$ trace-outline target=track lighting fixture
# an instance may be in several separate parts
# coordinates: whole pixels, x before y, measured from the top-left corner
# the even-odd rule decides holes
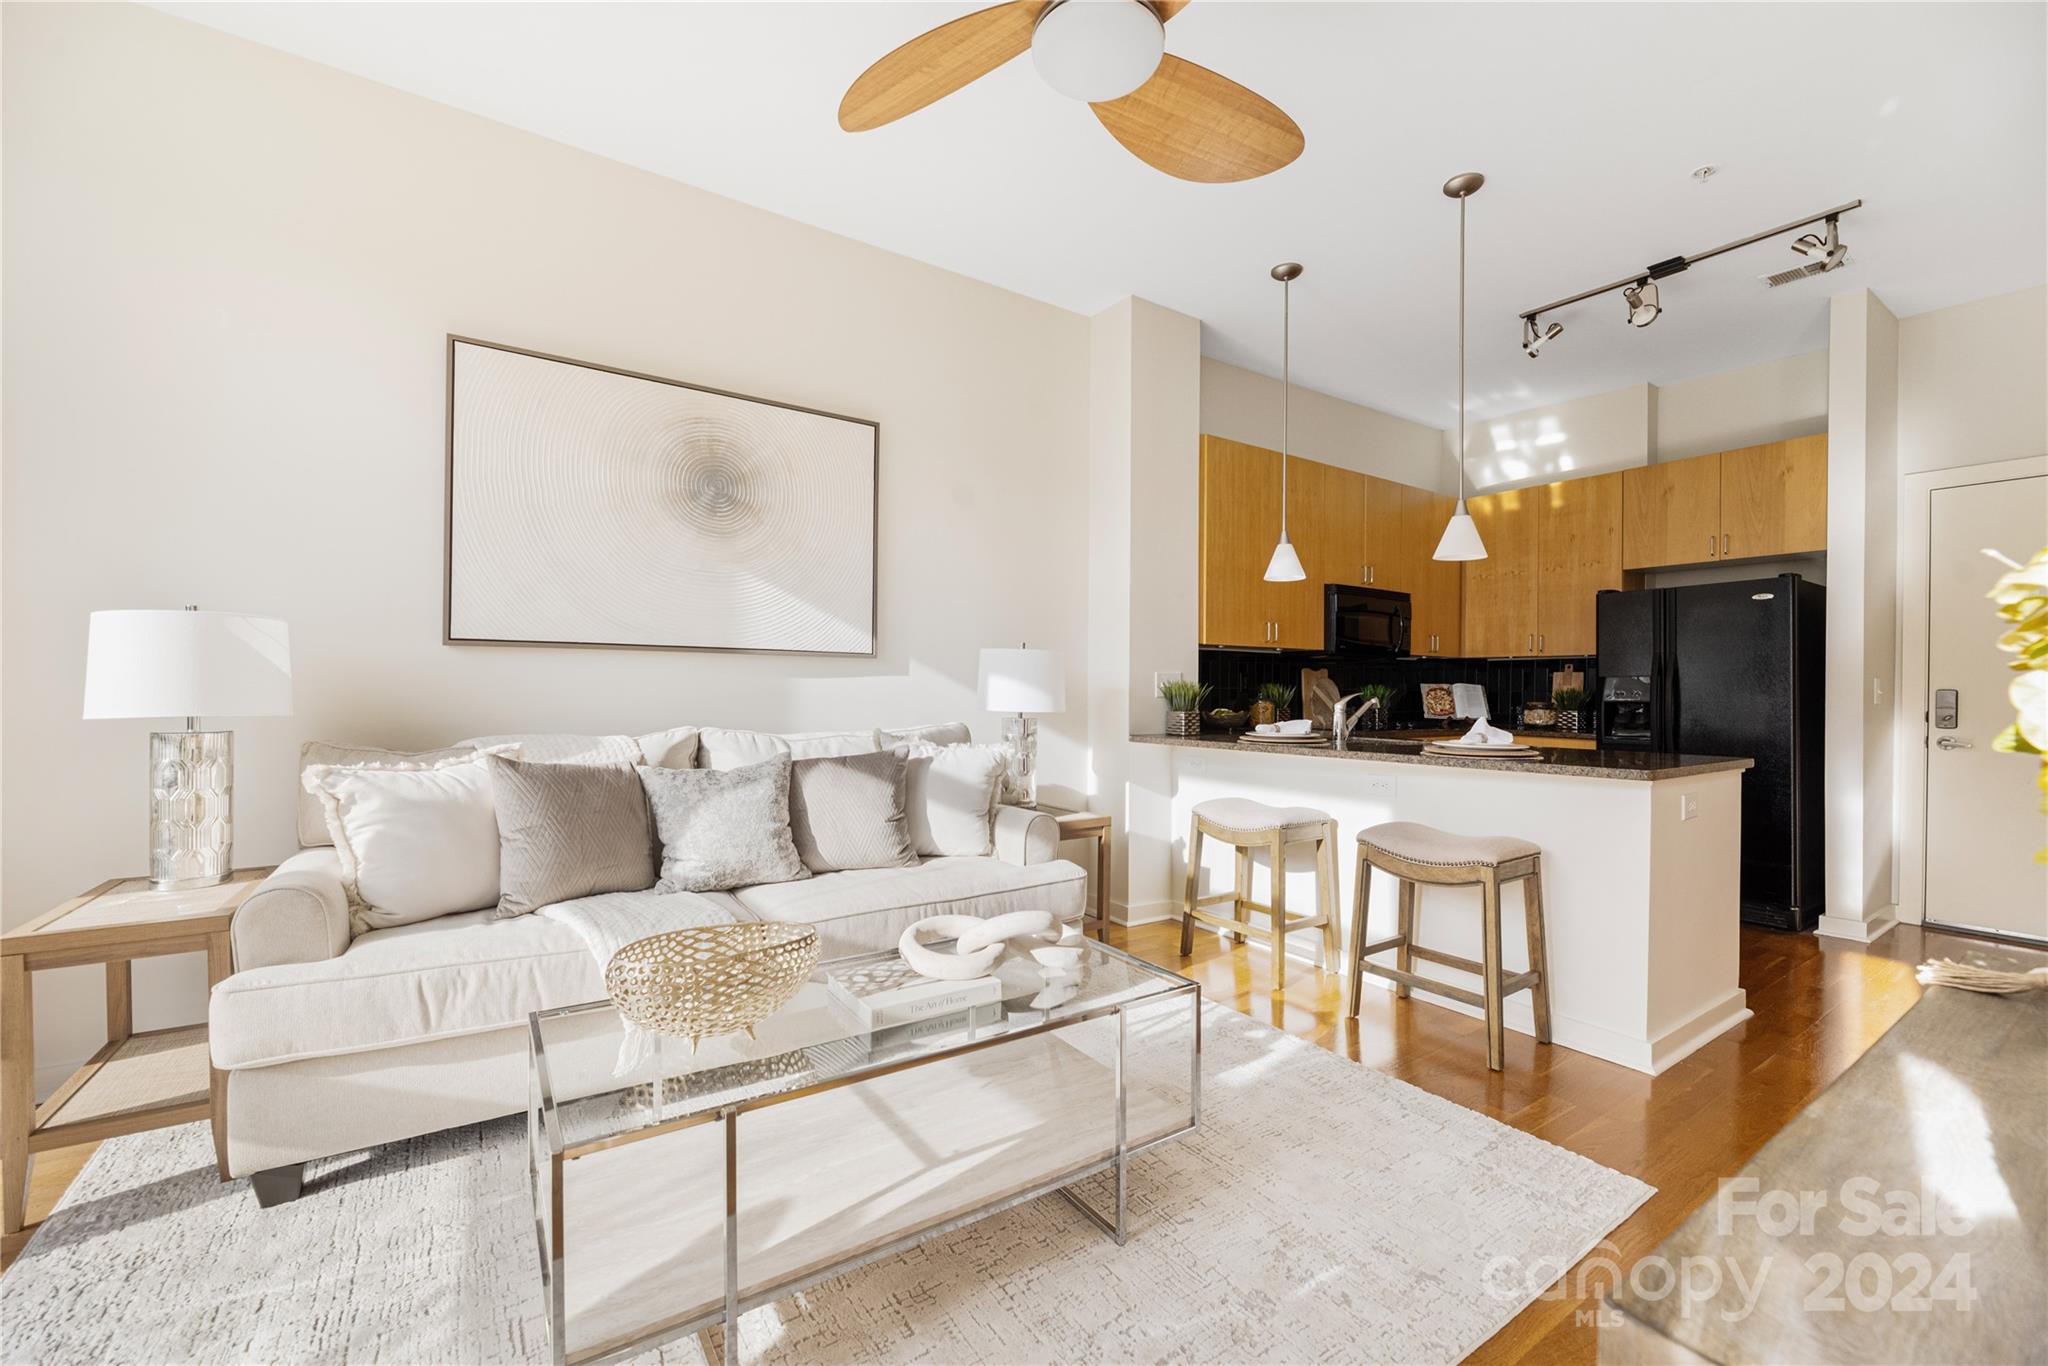
[[[1657,286],[1654,281],[1647,278],[1624,290],[1624,299],[1627,306],[1627,322],[1638,328],[1647,327],[1659,317],[1662,310]]]
[[[1848,249],[1839,240],[1839,219],[1831,215],[1826,221],[1825,237],[1811,233],[1803,234],[1791,244],[1794,251],[1818,262],[1822,271],[1827,271],[1840,267],[1845,261]]]
[[[1556,300],[1519,314],[1524,324],[1522,342],[1525,353],[1534,359],[1544,343],[1561,334],[1562,324],[1552,323],[1539,329],[1537,320],[1543,315],[1602,294],[1619,291],[1624,297],[1629,325],[1646,328],[1662,314],[1657,281],[1682,272],[1707,259],[1819,223],[1825,223],[1825,235],[1806,232],[1791,244],[1794,251],[1808,258],[1815,264],[1787,271],[1768,279],[1774,285],[1802,274],[1830,271],[1847,263],[1847,248],[1840,242],[1839,217],[1863,206],[1860,199],[1694,254],[1671,257],[1615,281]]]
[[[1561,335],[1564,329],[1562,324],[1553,322],[1539,330],[1536,318],[1524,318],[1523,348],[1528,356],[1533,359],[1538,355],[1543,345]]]

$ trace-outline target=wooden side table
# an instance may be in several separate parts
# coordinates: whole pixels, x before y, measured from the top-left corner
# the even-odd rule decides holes
[[[1097,902],[1095,914],[1086,918],[1095,920],[1097,938],[1106,942],[1110,903],[1109,898],[1112,822],[1108,815],[1069,809],[1040,803],[1031,809],[1053,816],[1059,824],[1062,840],[1092,838],[1096,843],[1096,866]]]
[[[211,1119],[219,1172],[227,1180],[224,1119],[225,1076],[210,1066],[206,1023],[137,1033],[133,1030],[131,961],[135,959],[187,952],[206,952],[210,986],[232,973],[229,927],[235,911],[271,869],[237,870],[227,883],[189,891],[153,892],[146,878],[111,879],[0,938],[0,1177],[4,1222],[0,1242],[11,1255],[25,1242],[26,1196],[33,1153],[201,1119]],[[108,1042],[39,1106],[34,1105],[33,973],[42,969],[104,963]]]

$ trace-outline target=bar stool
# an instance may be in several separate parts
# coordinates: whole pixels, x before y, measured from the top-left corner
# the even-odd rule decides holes
[[[1531,991],[1536,1040],[1551,1043],[1547,964],[1543,920],[1539,847],[1528,841],[1506,836],[1462,836],[1412,822],[1390,822],[1366,829],[1358,835],[1353,927],[1345,1005],[1346,1017],[1356,1018],[1364,971],[1395,981],[1397,997],[1408,997],[1412,987],[1484,1009],[1489,1069],[1503,1071],[1504,1035],[1502,1016],[1505,997],[1524,988]],[[1424,884],[1482,888],[1482,961],[1476,962],[1415,943],[1420,888]],[[1528,971],[1502,976],[1500,886],[1523,880]],[[1366,943],[1371,871],[1376,866],[1398,878],[1399,893],[1396,935],[1378,942]],[[1476,993],[1417,975],[1412,969],[1416,958],[1480,976],[1484,991]],[[1391,949],[1397,951],[1395,968],[1369,962],[1369,957]]]
[[[1336,822],[1322,811],[1301,807],[1276,807],[1248,799],[1220,798],[1199,803],[1193,810],[1187,853],[1187,870],[1180,952],[1191,954],[1196,921],[1227,929],[1240,943],[1255,935],[1273,947],[1273,992],[1283,990],[1285,981],[1285,938],[1289,932],[1320,927],[1323,931],[1325,968],[1334,968],[1340,960],[1337,908]],[[1314,843],[1316,860],[1317,914],[1290,918],[1286,912],[1286,846],[1291,843]],[[1206,836],[1232,845],[1237,853],[1234,891],[1197,899],[1202,848]],[[1270,906],[1251,900],[1252,854],[1257,848],[1269,849],[1272,869],[1272,898]],[[1228,920],[1206,908],[1227,903],[1232,907]],[[1249,917],[1254,910],[1268,916],[1269,925],[1256,925]]]

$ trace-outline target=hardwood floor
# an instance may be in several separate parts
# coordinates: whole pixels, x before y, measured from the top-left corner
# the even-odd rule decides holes
[[[1509,1032],[1505,1073],[1488,1072],[1482,1023],[1419,998],[1398,1002],[1387,992],[1367,989],[1359,1022],[1342,1021],[1338,979],[1305,964],[1291,964],[1286,993],[1270,994],[1266,949],[1235,946],[1205,931],[1188,958],[1179,955],[1177,924],[1111,927],[1110,941],[1201,982],[1206,997],[1657,1186],[1658,1193],[1561,1282],[1569,1292],[1531,1305],[1473,1356],[1474,1362],[1592,1362],[1595,1331],[1577,1317],[1606,1283],[1601,1253],[1624,1270],[1658,1244],[1798,1110],[1877,1040],[1921,996],[1912,969],[1925,958],[1945,956],[2003,967],[2039,966],[2048,956],[1902,926],[1871,948],[1816,938],[1743,930],[1741,979],[1756,1017],[1655,1078]],[[83,1146],[40,1155],[30,1187],[29,1219],[42,1219],[94,1149]]]
[[[2036,967],[2048,956],[1902,925],[1873,946],[1743,929],[1740,973],[1754,1018],[1654,1078],[1509,1031],[1505,1073],[1488,1071],[1483,1023],[1417,997],[1398,1002],[1390,992],[1366,989],[1358,1022],[1342,1020],[1338,976],[1290,961],[1286,993],[1271,994],[1267,952],[1203,932],[1189,958],[1179,955],[1177,923],[1111,928],[1110,941],[1201,982],[1206,997],[1652,1184],[1658,1192],[1559,1283],[1566,1292],[1531,1305],[1470,1359],[1477,1362],[1593,1362],[1596,1340],[1588,1312],[1611,1276],[1601,1257],[1623,1270],[1653,1249],[1802,1107],[1876,1041],[1921,995],[1913,970],[1925,958],[1944,956],[2002,967]]]

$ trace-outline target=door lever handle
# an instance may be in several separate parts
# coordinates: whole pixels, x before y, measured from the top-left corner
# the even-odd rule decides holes
[[[1973,742],[1949,736],[1942,736],[1935,741],[1937,747],[1946,750],[1961,750],[1974,748]]]

